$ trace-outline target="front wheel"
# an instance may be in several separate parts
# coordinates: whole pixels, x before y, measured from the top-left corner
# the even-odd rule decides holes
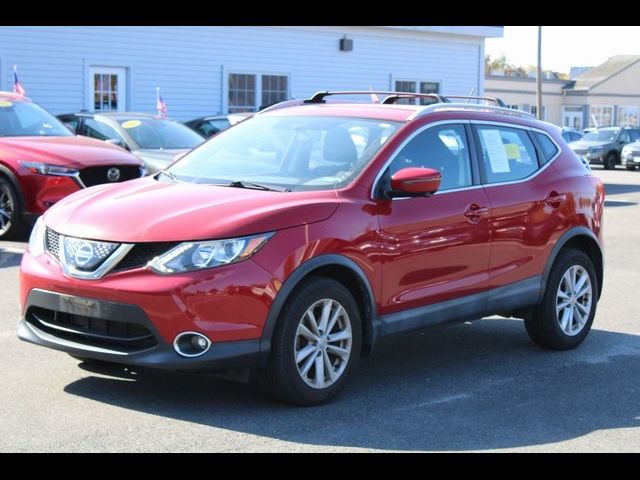
[[[636,170],[636,166],[634,165],[627,165],[626,168],[627,170],[632,171]]]
[[[585,339],[591,328],[596,311],[598,291],[597,278],[593,264],[588,256],[583,251],[569,248],[560,252],[549,275],[546,289],[542,302],[534,308],[532,314],[525,319],[525,327],[531,339],[540,346],[547,349],[564,350],[575,348]]]
[[[603,163],[604,164],[604,168],[608,170],[611,170],[616,168],[616,155],[613,153],[609,153],[606,157]]]
[[[298,405],[318,405],[330,401],[346,386],[358,365],[361,348],[361,321],[357,305],[352,295],[346,287],[335,280],[319,277],[309,277],[293,294],[283,309],[275,329],[272,340],[270,358],[267,366],[257,372],[260,385],[267,394],[274,398]]]
[[[0,178],[0,239],[16,238],[22,232],[23,224],[20,217],[19,204],[16,192],[10,182],[4,178]]]

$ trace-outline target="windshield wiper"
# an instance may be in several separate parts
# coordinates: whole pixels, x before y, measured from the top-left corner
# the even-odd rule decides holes
[[[179,182],[176,176],[172,172],[165,170],[161,170],[158,172],[158,176],[161,174],[163,174],[169,177],[174,183],[178,183]]]
[[[262,184],[244,181],[233,181],[227,186],[237,188],[246,188],[262,190],[267,191],[288,192],[292,191],[288,188],[268,186]]]

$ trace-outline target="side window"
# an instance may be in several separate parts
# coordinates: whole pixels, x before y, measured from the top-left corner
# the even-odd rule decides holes
[[[122,137],[116,129],[102,122],[100,122],[92,118],[86,118],[80,134],[86,136],[98,139],[100,140],[115,139],[123,140]]]
[[[629,132],[631,137],[631,141],[634,142],[640,140],[640,130],[630,130]]]
[[[537,132],[533,132],[537,142],[542,150],[543,156],[543,161],[540,163],[545,163],[549,161],[557,154],[558,150],[556,146],[547,135]]]
[[[618,141],[622,142],[623,143],[627,143],[631,142],[631,140],[628,131],[624,130],[619,134]]]
[[[481,148],[485,175],[488,183],[497,183],[522,179],[534,173],[539,168],[535,149],[525,130],[516,128],[485,125],[476,126]]]
[[[440,191],[464,187],[472,185],[469,151],[464,125],[454,124],[448,124],[425,129],[413,138],[396,156],[389,167],[389,177],[403,168],[416,167],[430,168],[440,171],[442,179]]]

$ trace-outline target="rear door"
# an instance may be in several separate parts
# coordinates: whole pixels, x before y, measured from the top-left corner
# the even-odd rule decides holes
[[[536,285],[536,277],[542,273],[554,238],[566,228],[572,200],[568,183],[553,169],[553,161],[560,151],[557,146],[544,132],[534,132],[527,128],[509,124],[474,122],[474,131],[483,183],[491,208],[490,219],[492,242],[489,270],[489,288],[513,286],[523,295],[536,294],[532,290]],[[542,135],[545,141],[544,146],[537,140],[535,135]]]

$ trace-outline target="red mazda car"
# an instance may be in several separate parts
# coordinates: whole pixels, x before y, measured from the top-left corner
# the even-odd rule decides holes
[[[104,185],[71,195],[49,210],[37,223],[21,265],[21,318],[17,334],[24,340],[62,351],[81,359],[180,370],[251,369],[268,394],[289,402],[308,405],[329,401],[351,380],[361,355],[370,352],[377,339],[387,335],[447,322],[471,320],[494,314],[523,319],[529,336],[541,347],[566,350],[580,345],[590,331],[603,285],[602,233],[603,185],[565,144],[558,129],[523,112],[479,104],[454,103],[436,95],[423,95],[438,103],[426,106],[400,105],[394,101],[409,94],[389,93],[381,104],[326,103],[327,96],[345,92],[321,92],[309,99],[276,105],[217,135],[157,175],[119,185]]]
[[[52,115],[25,97],[6,92],[0,92],[0,240],[19,235],[29,218],[39,215],[62,198],[83,188],[103,183],[112,183],[141,177],[145,173],[143,163],[120,147],[95,140],[76,136]]]

